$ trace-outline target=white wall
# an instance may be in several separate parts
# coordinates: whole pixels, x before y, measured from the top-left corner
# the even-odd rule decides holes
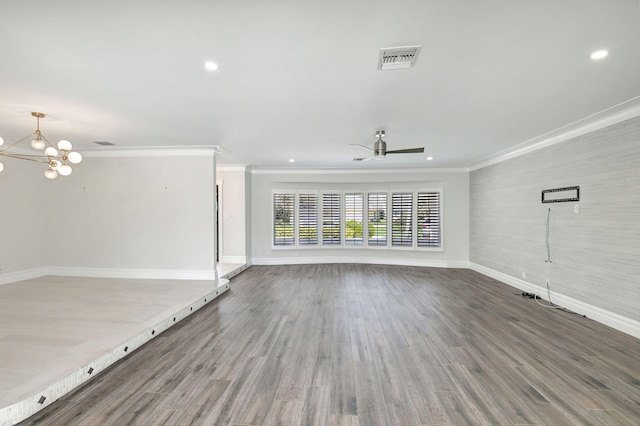
[[[248,241],[250,234],[248,223],[250,215],[247,197],[251,194],[250,187],[250,178],[248,183],[246,166],[218,166],[217,173],[217,183],[219,187],[220,207],[219,215],[220,227],[220,261],[232,263],[246,263],[248,255]]]
[[[86,157],[74,170],[71,176],[47,182],[40,171],[29,173],[29,165],[3,172],[0,187],[1,202],[0,219],[4,226],[0,250],[3,273],[43,267],[45,272],[68,275],[186,278],[210,278],[215,276],[214,231],[215,162],[212,153],[207,156],[182,156]]]
[[[251,265],[251,256],[253,244],[252,241],[252,196],[253,192],[252,185],[252,179],[251,172],[248,168],[245,173],[245,207],[246,211],[245,218],[245,237],[246,245],[245,249],[247,264]]]
[[[360,173],[333,171],[321,173],[317,171],[281,172],[254,170],[252,177],[252,262],[258,264],[271,264],[280,263],[372,261],[384,263],[412,264],[416,265],[466,267],[468,263],[469,185],[467,171],[439,171],[397,172],[381,171]],[[282,249],[272,247],[272,190],[277,189],[342,189],[363,190],[434,189],[443,188],[444,214],[444,251],[433,251],[371,248],[367,249],[348,248]]]
[[[501,275],[503,280],[519,286],[528,286],[546,296],[546,279],[550,281],[551,292],[559,303],[569,303],[571,308],[627,332],[640,333],[640,231],[640,190],[640,118],[636,118],[515,158],[471,172],[471,206],[470,259],[475,268],[488,274]],[[541,190],[580,185],[580,202],[541,204]],[[545,239],[547,211],[551,208],[550,236],[551,263],[545,262],[547,255]],[[579,213],[574,213],[574,205],[579,205]]]
[[[23,278],[28,278],[29,271],[42,266],[46,255],[44,240],[48,234],[47,227],[50,220],[51,208],[49,200],[55,198],[59,187],[58,182],[49,180],[44,177],[45,165],[14,159],[0,157],[4,165],[4,171],[0,173],[0,283],[13,281],[14,274],[19,274],[14,278],[21,279],[21,273],[28,273]]]
[[[114,158],[87,158],[65,182],[61,189],[65,196],[57,198],[51,217],[55,224],[56,238],[51,243],[50,266],[64,267],[181,270],[214,270],[214,161],[212,157],[118,157]]]

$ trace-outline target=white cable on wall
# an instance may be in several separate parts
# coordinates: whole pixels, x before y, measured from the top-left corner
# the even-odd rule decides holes
[[[550,215],[552,209],[548,208],[546,226],[546,240],[547,258],[546,263],[552,263],[550,252]],[[546,283],[548,299],[549,305],[543,304],[539,301],[540,297],[534,296],[534,298],[539,305],[546,308],[559,309],[564,309],[563,307],[554,305],[551,300],[550,293],[549,280],[547,280]]]
[[[551,259],[550,250],[550,244],[549,240],[550,232],[550,216],[551,210],[549,207],[547,215],[546,230],[546,242],[547,256],[547,260],[544,262],[551,263],[552,263]]]

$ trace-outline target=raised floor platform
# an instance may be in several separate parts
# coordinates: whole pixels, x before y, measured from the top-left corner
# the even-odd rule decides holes
[[[234,276],[240,273],[248,268],[248,265],[239,263],[219,263],[217,267],[217,277],[224,279],[230,279]]]
[[[0,286],[0,426],[12,425],[30,416],[59,398],[214,299],[229,289],[228,278],[246,269],[246,265],[234,265],[219,266],[217,281],[93,278],[47,276]]]

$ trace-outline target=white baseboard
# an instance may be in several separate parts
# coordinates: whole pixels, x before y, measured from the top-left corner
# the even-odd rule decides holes
[[[343,263],[366,264],[379,264],[390,265],[413,266],[451,268],[469,268],[469,263],[465,261],[430,260],[422,259],[400,259],[361,257],[284,257],[282,258],[252,258],[252,265],[276,265],[299,264],[330,264]]]
[[[62,276],[90,277],[97,278],[121,278],[144,279],[163,279],[186,280],[216,280],[216,270],[171,270],[149,269],[129,269],[107,268],[88,268],[66,267],[47,267],[47,275]]]
[[[162,279],[187,280],[216,280],[216,270],[171,270],[149,269],[129,269],[107,268],[53,267],[40,267],[27,270],[12,272],[13,273],[0,274],[0,285],[39,277],[48,275],[55,276],[88,277],[97,278]]]
[[[31,279],[36,278],[43,276],[47,274],[47,267],[40,267],[36,268],[0,274],[0,285]]]
[[[640,339],[640,322],[606,310],[586,303],[568,296],[555,292],[551,292],[552,299],[554,303],[582,315],[615,329]],[[523,280],[483,266],[474,263],[470,263],[470,269],[495,279],[522,291],[542,295],[547,295],[547,289],[533,284]]]

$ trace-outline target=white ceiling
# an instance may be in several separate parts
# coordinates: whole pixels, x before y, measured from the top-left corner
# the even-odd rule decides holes
[[[124,147],[221,145],[219,163],[292,168],[288,158],[296,158],[293,167],[444,167],[467,166],[640,95],[640,2],[636,0],[352,0],[331,1],[281,0],[140,1],[32,0],[4,2],[0,10],[0,134],[7,142],[19,139],[35,129],[35,120],[23,111],[37,109],[54,117],[41,122],[42,132],[50,139],[69,138],[81,152],[105,140]],[[378,50],[386,46],[423,45],[415,68],[393,71],[377,71]],[[425,154],[389,156],[385,161],[353,162],[352,158],[367,153],[348,144],[373,145],[375,130],[386,129],[388,150],[425,146]],[[600,48],[610,49],[610,57],[597,63],[589,59],[590,52]],[[220,66],[216,72],[207,72],[202,64],[209,59]]]

